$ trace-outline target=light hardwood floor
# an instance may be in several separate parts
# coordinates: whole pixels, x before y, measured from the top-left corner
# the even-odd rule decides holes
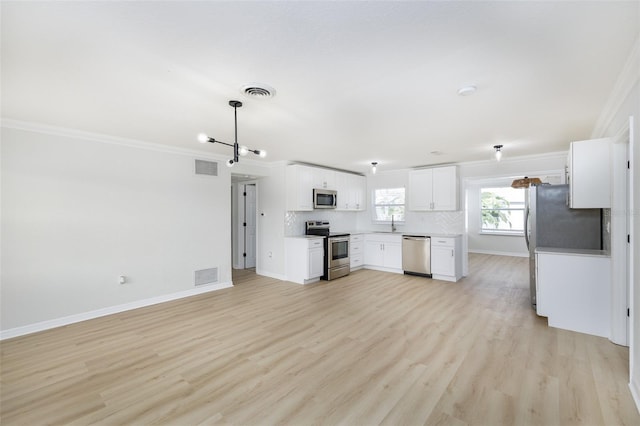
[[[303,286],[248,274],[236,277],[236,287],[1,342],[1,425],[18,424],[213,424],[264,425],[280,424],[409,425],[531,425],[640,425],[640,418],[628,390],[628,349],[614,345],[606,339],[551,328],[528,307],[527,259],[481,255],[470,255],[470,276],[457,283],[363,270],[342,279]]]

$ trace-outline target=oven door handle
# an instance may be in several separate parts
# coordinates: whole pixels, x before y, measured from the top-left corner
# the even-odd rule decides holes
[[[329,239],[330,243],[339,242],[346,242],[350,241],[350,237],[329,237]]]

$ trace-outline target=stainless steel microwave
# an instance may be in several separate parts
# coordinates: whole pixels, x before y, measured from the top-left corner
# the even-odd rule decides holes
[[[314,209],[335,209],[337,206],[337,191],[333,190],[321,189],[313,189],[313,193]]]

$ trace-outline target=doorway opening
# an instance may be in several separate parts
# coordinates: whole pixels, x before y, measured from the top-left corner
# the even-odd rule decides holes
[[[244,271],[248,272],[255,271],[257,260],[257,192],[258,186],[255,180],[244,180],[240,177],[232,176],[232,210],[231,214],[232,238],[231,244],[232,256],[232,265],[233,273]]]

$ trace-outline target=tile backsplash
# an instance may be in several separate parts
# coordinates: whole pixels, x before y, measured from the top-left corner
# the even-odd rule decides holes
[[[371,221],[370,212],[344,212],[328,210],[317,210],[311,212],[287,211],[284,218],[285,230],[285,236],[296,236],[305,234],[305,222],[309,220],[326,220],[330,222],[331,232],[378,231],[387,231],[391,224],[377,224]],[[407,211],[405,223],[397,223],[397,232],[452,234],[464,234],[464,211],[432,212],[413,212]]]

